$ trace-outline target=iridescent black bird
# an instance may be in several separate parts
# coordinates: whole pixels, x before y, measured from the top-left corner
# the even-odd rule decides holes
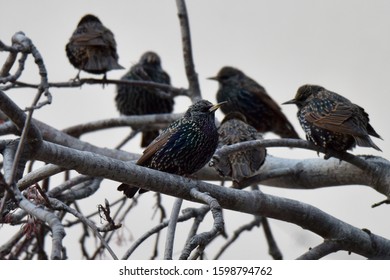
[[[220,108],[226,114],[234,111],[238,111],[246,117],[248,124],[256,128],[260,133],[273,132],[283,138],[300,138],[294,129],[294,128],[283,113],[277,103],[269,96],[264,88],[252,79],[247,76],[241,71],[235,68],[226,66],[220,70],[216,77],[208,78],[219,82],[219,89],[216,96],[218,102],[229,101]]]
[[[298,90],[294,99],[293,99],[282,104],[296,104],[298,108],[297,116],[302,127],[306,134],[306,139],[318,146],[340,152],[344,152],[353,148],[357,145],[364,147],[371,147],[377,150],[382,151],[371,139],[369,135],[379,138],[381,138],[369,123],[369,115],[365,112],[363,108],[353,103],[346,98],[334,92],[329,91],[323,87],[315,85],[303,85]]]
[[[254,148],[230,154],[225,157],[217,157],[213,156],[210,165],[214,167],[221,176],[226,177],[231,177],[235,185],[243,179],[253,176],[263,164],[266,156],[266,149],[262,147],[254,147]],[[218,129],[219,137],[219,142],[218,149],[224,146],[252,140],[257,140],[262,139],[261,134],[253,127],[247,124],[245,116],[238,112],[232,112],[226,115]]]
[[[81,70],[94,74],[104,74],[104,78],[106,76],[106,72],[115,69],[125,69],[120,65],[118,63],[118,55],[116,49],[116,44],[113,33],[103,25],[99,19],[96,16],[88,14],[83,17],[78,24],[76,29],[69,40],[69,41],[65,48],[68,59],[73,66],[79,70],[77,77],[78,78]]]
[[[216,149],[218,144],[218,134],[215,122],[215,112],[221,105],[221,103],[214,105],[205,100],[200,100],[189,107],[183,117],[174,122],[168,127],[144,150],[143,154],[137,162],[138,165],[173,174],[188,176],[202,168],[210,160]],[[126,196],[132,198],[140,188],[122,183],[118,188],[119,191],[123,191]],[[142,189],[139,193],[146,192]]]
[[[173,98],[168,97],[166,98],[157,93],[155,88],[154,88],[121,84],[117,86],[117,93],[115,100],[117,108],[122,115],[135,115],[154,114],[171,113],[173,110],[174,102]],[[130,70],[120,79],[129,81],[133,80],[150,81],[170,85],[170,76],[161,68],[161,58],[154,52],[149,51],[142,55],[139,62],[130,68]],[[147,147],[159,134],[159,130],[148,130],[143,132],[142,138],[141,147]]]

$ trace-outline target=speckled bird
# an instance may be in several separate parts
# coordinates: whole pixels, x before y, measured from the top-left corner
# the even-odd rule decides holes
[[[215,111],[222,105],[221,103],[214,105],[206,100],[200,100],[189,107],[183,117],[177,120],[164,130],[160,134],[144,151],[142,155],[137,162],[138,165],[165,172],[184,176],[188,176],[202,168],[210,160],[216,149],[218,144],[218,135],[217,128],[215,124]],[[118,188],[119,191],[123,191],[127,197],[132,198],[138,191],[139,187],[122,184]],[[140,190],[141,194],[145,190]]]
[[[247,76],[240,70],[229,66],[225,66],[218,72],[217,76],[208,78],[219,82],[219,88],[216,97],[218,102],[229,101],[220,108],[226,114],[235,111],[242,113],[246,117],[248,124],[254,127],[258,131],[263,133],[268,132],[272,132],[283,138],[299,138],[299,137],[293,126],[283,113],[280,107],[267,93],[265,89],[255,81]]]
[[[116,48],[116,44],[113,33],[109,29],[105,27],[97,17],[87,13],[80,21],[65,48],[68,59],[73,66],[79,70],[77,77],[78,79],[81,70],[94,74],[104,74],[104,79],[106,76],[106,72],[115,69],[124,69],[118,62],[118,56]]]
[[[173,111],[174,101],[172,97],[162,97],[159,93],[155,92],[159,89],[149,87],[120,84],[117,87],[117,93],[115,100],[117,108],[122,115],[134,115],[155,114],[170,113]],[[121,78],[122,80],[145,81],[150,81],[170,85],[170,76],[162,69],[160,57],[154,52],[148,51],[142,55],[138,63],[131,67],[129,71]],[[147,147],[159,134],[159,130],[149,130],[143,131],[141,147]]]
[[[306,134],[307,140],[318,146],[340,152],[344,152],[353,148],[357,145],[364,147],[371,147],[381,152],[381,150],[371,139],[369,135],[379,138],[381,138],[369,122],[369,115],[365,112],[363,108],[353,103],[346,98],[321,86],[315,85],[303,85],[298,90],[294,99],[293,99],[282,104],[296,104],[298,108],[297,116],[302,127]]]
[[[225,157],[212,157],[210,165],[214,167],[221,176],[226,177],[231,177],[233,181],[233,184],[238,184],[242,179],[250,177],[254,175],[264,163],[266,155],[266,149],[262,147],[254,147],[254,148],[230,154]],[[218,149],[224,146],[252,140],[258,140],[262,139],[261,134],[253,127],[247,124],[245,116],[238,112],[232,112],[226,115],[218,129],[219,139]]]

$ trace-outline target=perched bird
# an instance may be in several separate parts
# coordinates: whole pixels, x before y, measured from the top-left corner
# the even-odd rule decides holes
[[[146,87],[121,84],[117,85],[117,93],[115,100],[117,108],[122,115],[135,115],[154,114],[171,113],[173,110],[174,102],[173,98],[168,97],[166,98],[157,93],[155,88]],[[150,81],[170,85],[170,76],[161,68],[161,58],[154,52],[149,51],[142,55],[139,62],[130,68],[130,70],[120,79],[129,81],[133,80]],[[159,130],[148,130],[143,131],[141,147],[147,147],[159,134]]]
[[[189,107],[183,117],[174,122],[168,127],[144,150],[143,154],[137,162],[138,165],[173,174],[188,176],[202,168],[210,160],[216,149],[218,144],[218,134],[215,122],[215,111],[223,104],[219,103],[215,105],[206,100],[200,100]],[[140,188],[122,183],[118,188],[119,191],[123,191],[126,196],[132,198]],[[141,189],[140,193],[145,192]]]
[[[239,183],[242,179],[250,177],[263,165],[266,155],[266,149],[262,147],[255,147],[251,149],[230,154],[225,157],[219,157],[213,156],[210,165],[214,167],[221,176],[226,177],[231,177],[233,181],[233,185]],[[252,140],[257,140],[262,139],[262,136],[251,126],[247,124],[245,116],[238,112],[231,112],[225,116],[218,129],[219,139],[218,149],[224,146]]]
[[[216,77],[208,78],[219,82],[219,89],[216,97],[218,102],[229,101],[220,108],[226,114],[227,114],[233,111],[238,111],[246,117],[248,124],[252,126],[262,133],[269,132],[273,132],[283,138],[300,138],[294,129],[294,128],[282,112],[281,109],[273,99],[269,96],[264,88],[252,79],[247,76],[241,71],[235,68],[226,66],[220,70]]]
[[[364,147],[371,147],[377,150],[382,151],[371,139],[369,135],[379,138],[381,138],[369,123],[369,117],[362,107],[352,103],[350,100],[336,93],[317,85],[303,85],[298,90],[294,99],[293,99],[282,104],[296,104],[298,108],[297,116],[302,127],[306,134],[306,139],[318,146],[328,149],[340,152],[344,152],[353,148],[357,145]],[[329,153],[326,158],[330,157]]]
[[[68,44],[66,46],[66,53],[69,60],[72,65],[79,70],[77,77],[78,78],[81,70],[94,74],[104,74],[104,79],[106,76],[106,72],[115,69],[125,69],[120,65],[118,63],[118,55],[116,49],[116,44],[113,33],[103,25],[99,19],[96,16],[88,14],[83,17],[78,24],[76,29],[69,40]]]

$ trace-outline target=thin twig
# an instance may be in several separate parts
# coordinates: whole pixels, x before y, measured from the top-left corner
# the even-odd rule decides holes
[[[104,129],[108,129],[118,127],[125,127],[140,128],[147,127],[150,129],[158,128],[158,129],[167,127],[170,123],[176,120],[182,116],[182,114],[173,114],[154,114],[138,116],[134,115],[132,116],[123,116],[115,118],[106,119],[94,121],[77,125],[65,129],[62,131],[75,137],[78,137],[84,134],[93,132]]]
[[[189,95],[192,101],[194,102],[202,98],[201,96],[201,92],[197,74],[195,69],[195,65],[193,59],[192,47],[189,22],[185,0],[176,0],[176,3],[178,11],[178,15],[180,23],[182,39],[183,49],[183,53],[186,73],[189,84]]]
[[[156,203],[154,207],[155,209],[152,219],[154,217],[159,210],[160,215],[160,219],[159,222],[162,223],[166,217],[166,211],[163,204],[162,203],[162,196],[160,193],[156,192],[155,195],[156,199]],[[153,260],[158,256],[158,248],[160,237],[160,232],[161,231],[157,232],[154,245],[153,253],[150,259]]]
[[[166,260],[172,260],[173,250],[174,241],[175,237],[176,226],[178,221],[178,218],[181,207],[183,201],[184,200],[179,198],[175,200],[172,210],[167,230],[167,236],[165,245],[164,258]]]
[[[299,260],[317,260],[325,256],[343,249],[342,248],[341,243],[336,241],[329,240],[325,240],[324,242],[311,249],[296,259]]]
[[[259,227],[261,224],[261,217],[259,216],[255,216],[253,221],[240,227],[236,230],[234,232],[232,237],[222,246],[217,254],[214,258],[215,260],[219,259],[221,255],[225,252],[225,250],[237,240],[244,231],[250,231],[255,227]]]
[[[154,227],[142,235],[139,239],[134,242],[132,246],[128,249],[122,258],[124,260],[128,259],[131,255],[137,248],[140,245],[147,239],[154,234],[155,234],[163,229],[168,226],[169,222],[169,220],[167,220]],[[202,215],[201,210],[194,208],[190,208],[183,210],[183,215],[179,216],[177,220],[177,222],[183,222],[188,220],[194,217],[196,217],[200,214]]]
[[[172,86],[165,84],[148,81],[141,81],[135,80],[133,81],[125,80],[105,79],[87,78],[75,80],[73,79],[67,82],[64,82],[48,83],[48,86],[52,88],[75,88],[80,87],[85,84],[92,84],[90,85],[99,84],[112,84],[116,85],[120,84],[136,86],[142,86],[152,88],[158,88],[164,90],[164,94],[159,94],[163,98],[172,98],[178,96],[188,96],[188,91],[183,88],[176,88]],[[40,85],[32,84],[18,81],[15,82],[16,88],[38,88]],[[167,91],[171,94],[166,94]]]
[[[273,236],[267,217],[261,217],[261,221],[268,245],[269,249],[268,251],[269,253],[275,260],[279,260],[283,259],[283,257],[281,252]]]
[[[213,216],[214,222],[212,229],[208,232],[204,232],[194,236],[186,245],[181,254],[180,259],[188,259],[191,253],[197,246],[201,246],[205,244],[219,233],[224,232],[224,222],[222,214],[222,209],[217,200],[209,195],[201,192],[194,188],[190,189],[190,195],[197,200],[201,201],[209,206]]]
[[[56,209],[65,211],[73,215],[79,219],[94,232],[95,236],[96,236],[101,240],[102,244],[108,251],[114,260],[118,259],[114,252],[109,245],[101,235],[98,230],[98,229],[93,222],[86,218],[84,216],[74,209],[70,207],[61,201],[57,199],[51,197],[50,201],[53,207]]]
[[[196,234],[201,223],[204,219],[205,215],[209,212],[210,208],[208,205],[204,205],[199,208],[199,215],[195,217],[191,228],[188,234],[185,244],[188,244],[190,241]]]
[[[120,149],[124,146],[138,134],[141,130],[137,130],[139,129],[136,130],[132,130],[129,134],[129,135],[124,138],[115,148],[116,149]]]

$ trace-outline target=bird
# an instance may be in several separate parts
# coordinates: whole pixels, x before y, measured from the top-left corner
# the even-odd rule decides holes
[[[172,113],[174,105],[174,99],[171,97],[164,97],[156,91],[159,89],[142,86],[138,86],[123,84],[117,84],[117,94],[115,98],[116,106],[121,115],[136,115],[153,114]],[[161,60],[158,54],[149,50],[143,54],[137,64],[133,65],[130,70],[120,79],[126,81],[150,81],[168,85],[170,85],[170,77],[163,69],[161,65]],[[141,147],[146,147],[160,134],[158,129],[152,130],[144,130],[142,136]]]
[[[321,86],[317,85],[306,84],[298,88],[295,98],[282,104],[296,104],[298,108],[297,117],[305,133],[308,141],[327,150],[325,158],[331,157],[331,151],[344,152],[348,150],[352,150],[356,145],[364,147],[371,147],[379,151],[382,151],[371,139],[369,135],[382,139],[380,136],[369,123],[369,116],[363,108],[353,103],[348,99],[334,92],[328,90]]]
[[[78,79],[81,71],[82,70],[89,73],[96,74],[104,74],[104,80],[106,77],[106,72],[116,69],[123,69],[125,68],[118,63],[118,57],[114,35],[109,29],[105,27],[97,17],[90,14],[88,14],[82,17],[65,48],[67,56],[71,64],[77,69],[80,69],[75,79]]]
[[[300,138],[292,125],[282,111],[279,105],[271,98],[263,87],[240,70],[236,68],[228,66],[223,66],[216,76],[208,79],[219,81],[219,88],[216,95],[217,102],[229,101],[221,107],[222,113],[227,114],[233,111],[237,111],[241,113],[246,117],[248,124],[252,126],[259,132],[272,132],[283,138]]]
[[[215,122],[215,111],[224,103],[219,103],[214,105],[210,102],[202,99],[196,102],[190,106],[182,117],[172,123],[160,133],[158,137],[143,151],[143,155],[139,158],[136,164],[142,166],[169,173],[184,176],[188,176],[196,172],[209,162],[217,147],[218,143],[218,134]],[[119,191],[123,191],[128,198],[132,198],[136,194],[139,189],[139,187],[126,184],[121,184],[118,188]],[[141,189],[140,193],[147,191]]]
[[[233,153],[223,157],[219,157],[213,156],[210,162],[210,166],[214,167],[219,174],[224,177],[231,177],[233,181],[233,185],[237,185],[241,180],[250,177],[254,175],[264,163],[267,153],[265,148],[257,146],[247,150]],[[254,140],[258,140],[262,139],[262,135],[253,127],[247,124],[245,116],[236,111],[226,115],[218,128],[219,140],[218,148],[228,145]]]

